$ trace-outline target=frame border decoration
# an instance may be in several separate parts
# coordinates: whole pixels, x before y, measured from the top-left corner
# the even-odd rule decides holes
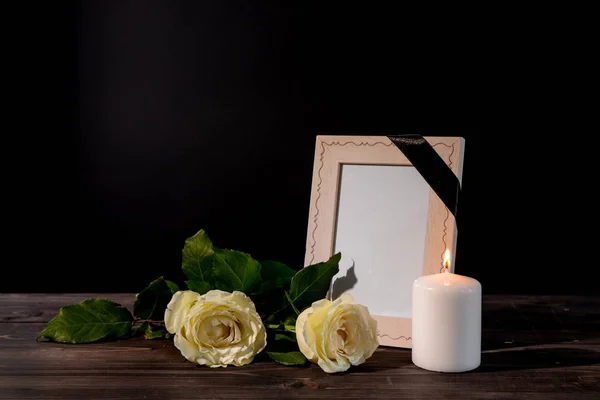
[[[318,135],[316,141],[305,258],[305,265],[327,260],[333,253],[335,244],[335,231],[341,171],[342,164],[413,166],[406,157],[387,136],[340,136]],[[452,254],[456,254],[456,243],[457,231],[454,217],[434,191],[430,189],[425,248],[423,264],[423,275],[438,273],[443,270],[442,255],[447,247],[452,250]],[[411,318],[406,318],[372,315],[378,322],[380,345],[410,348],[412,344],[411,333]],[[464,139],[460,137],[424,137],[461,181],[464,152]],[[451,272],[455,268],[452,263]]]

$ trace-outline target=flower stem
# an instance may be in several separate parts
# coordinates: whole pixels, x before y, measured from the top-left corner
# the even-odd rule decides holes
[[[301,313],[298,310],[295,306],[292,300],[287,291],[284,291],[284,293],[288,301],[292,307],[297,316],[298,315]]]

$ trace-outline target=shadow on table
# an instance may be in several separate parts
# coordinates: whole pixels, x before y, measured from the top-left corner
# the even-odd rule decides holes
[[[569,366],[578,366],[591,365],[600,363],[600,353],[594,351],[582,349],[550,348],[541,348],[543,349],[508,350],[498,351],[482,354],[482,363],[480,367],[472,372],[488,372],[531,369],[546,368],[559,368]]]

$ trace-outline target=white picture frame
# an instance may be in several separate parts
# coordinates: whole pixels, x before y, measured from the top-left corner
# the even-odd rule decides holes
[[[411,348],[411,315],[412,283],[418,276],[437,273],[443,269],[442,256],[446,248],[455,254],[457,232],[454,217],[405,156],[386,136],[321,136],[316,137],[316,143],[305,257],[305,266],[326,260],[338,251],[342,253],[339,273],[334,277],[329,295],[335,298],[346,290],[354,295],[356,302],[366,305],[378,323],[378,338],[382,346]],[[465,141],[459,137],[424,137],[458,178],[462,180],[462,170]]]

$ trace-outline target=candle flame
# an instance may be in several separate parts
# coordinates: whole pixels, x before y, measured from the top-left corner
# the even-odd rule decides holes
[[[451,261],[450,250],[448,249],[446,249],[443,255],[443,265],[448,271],[450,267],[450,259]]]

